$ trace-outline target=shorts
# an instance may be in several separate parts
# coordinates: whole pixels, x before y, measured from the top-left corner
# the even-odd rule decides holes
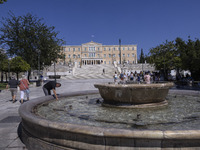
[[[17,94],[17,88],[10,88],[11,94],[13,96]]]

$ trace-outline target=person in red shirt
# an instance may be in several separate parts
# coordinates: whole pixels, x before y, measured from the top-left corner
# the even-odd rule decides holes
[[[29,88],[29,84],[30,84],[28,80],[26,79],[25,75],[22,75],[22,79],[20,81],[20,85],[19,85],[21,97],[21,102],[20,100],[21,104],[24,102],[24,95],[25,93],[28,101],[29,99],[29,92],[30,94]]]

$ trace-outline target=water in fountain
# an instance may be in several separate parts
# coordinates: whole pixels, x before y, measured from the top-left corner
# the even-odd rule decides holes
[[[130,109],[107,107],[102,107],[103,100],[99,94],[79,96],[63,98],[58,101],[53,101],[53,102],[40,105],[37,107],[36,114],[48,120],[59,122],[64,122],[83,125],[92,126],[111,128],[116,128],[134,130],[146,129],[157,130],[179,130],[200,129],[200,102],[199,97],[196,96],[182,95],[170,93],[166,98],[168,102],[168,105],[162,108],[156,108],[134,109]]]

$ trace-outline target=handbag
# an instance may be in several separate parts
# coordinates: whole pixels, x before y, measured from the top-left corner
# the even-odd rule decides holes
[[[21,82],[23,85],[25,89],[25,91],[28,95],[30,93],[29,88],[27,88],[24,84],[22,80]]]

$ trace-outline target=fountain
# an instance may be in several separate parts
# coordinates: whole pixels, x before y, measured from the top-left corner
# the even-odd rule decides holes
[[[129,106],[133,106],[130,108],[137,107],[143,108],[150,107],[157,107],[160,105],[165,105],[168,103],[165,99],[168,93],[169,89],[170,88],[174,86],[174,84],[169,82],[170,83],[164,82],[166,83],[148,84],[100,84],[95,84],[94,86],[99,89],[101,96],[104,100],[104,103],[110,104],[114,104],[122,106],[124,104],[129,104]]]
[[[102,84],[94,84],[100,90],[78,92],[70,93],[64,93],[59,95],[59,101],[55,101],[51,96],[43,97],[30,101],[20,106],[19,112],[22,119],[19,129],[20,137],[23,143],[31,150],[39,150],[54,149],[58,150],[77,149],[93,150],[118,149],[126,149],[131,150],[135,148],[158,149],[166,148],[167,149],[179,149],[183,147],[189,149],[200,147],[200,110],[199,91],[186,91],[170,90],[168,95],[167,95],[169,88],[174,85],[171,83],[162,83],[158,84],[148,84],[126,85]],[[166,107],[156,107],[163,103]],[[104,107],[104,105],[109,106],[114,106],[112,107]],[[136,92],[135,95],[131,93]]]

